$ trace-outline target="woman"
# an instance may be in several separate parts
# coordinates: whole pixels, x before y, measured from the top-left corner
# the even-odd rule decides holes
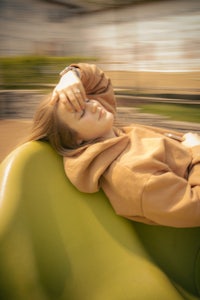
[[[51,98],[40,107],[35,117],[32,135],[29,140],[48,140],[53,147],[64,157],[64,167],[67,176],[74,186],[82,192],[93,193],[102,188],[110,201],[116,213],[129,219],[146,223],[177,227],[191,227],[200,226],[200,136],[191,133],[183,134],[158,128],[133,124],[129,127],[117,129],[113,126],[116,107],[114,94],[110,81],[101,70],[94,65],[84,64],[71,65],[64,71],[60,81],[56,87]]]

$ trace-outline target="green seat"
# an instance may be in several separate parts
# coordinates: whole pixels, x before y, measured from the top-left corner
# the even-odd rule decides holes
[[[62,158],[54,152],[48,144],[40,142],[31,142],[17,148],[0,164],[0,300],[7,300],[150,300],[161,300],[200,299],[200,228],[186,229],[178,229],[150,226],[129,221],[116,215],[102,191],[94,194],[84,194],[78,191],[71,185],[66,177],[63,169]]]

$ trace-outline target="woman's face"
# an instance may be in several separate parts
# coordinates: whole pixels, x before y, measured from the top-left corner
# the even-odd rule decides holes
[[[113,131],[113,126],[114,118],[113,114],[105,109],[98,101],[94,100],[90,100],[86,103],[85,110],[80,112],[69,112],[66,107],[65,101],[60,100],[58,103],[58,111],[57,111],[59,119],[63,122],[70,128],[76,131],[78,135],[79,142],[88,141],[98,138],[108,138],[116,136]]]

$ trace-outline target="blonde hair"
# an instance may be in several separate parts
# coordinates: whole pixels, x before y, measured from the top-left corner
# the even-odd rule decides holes
[[[81,147],[77,142],[77,133],[62,122],[58,117],[57,113],[57,109],[58,103],[51,105],[50,100],[50,96],[47,96],[41,103],[38,107],[34,115],[32,128],[29,138],[28,136],[28,141],[38,141],[36,140],[44,141],[48,141],[51,145],[60,155],[64,156],[69,154],[73,150]]]

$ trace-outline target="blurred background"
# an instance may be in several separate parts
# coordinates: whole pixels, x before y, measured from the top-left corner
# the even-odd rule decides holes
[[[200,120],[199,105],[200,83],[200,0],[194,0],[145,0],[30,0],[0,0],[0,134],[3,142],[1,149],[5,148],[6,143],[11,142],[20,130],[10,132],[5,130],[5,124],[10,125],[9,129],[17,125],[12,120],[19,120],[27,128],[35,109],[42,95],[50,91],[59,79],[58,73],[69,63],[83,61],[97,64],[111,77],[117,96],[118,104],[121,109],[119,113],[120,124],[134,120],[155,125],[167,125],[159,122],[167,118],[195,123],[195,129],[199,131],[198,124]],[[158,113],[163,116],[159,120],[154,116],[149,120],[146,115],[135,116],[138,111],[145,113]],[[182,123],[176,129],[183,129]]]
[[[199,43],[200,23],[200,4],[198,0],[149,1],[129,0],[55,0],[0,0],[1,27],[0,36],[1,40],[0,47],[0,56],[43,55],[60,57],[67,56],[76,56],[95,57],[101,59],[104,63],[109,64],[109,69],[119,70],[164,71],[185,71],[198,70],[200,65],[199,56],[200,47]]]

